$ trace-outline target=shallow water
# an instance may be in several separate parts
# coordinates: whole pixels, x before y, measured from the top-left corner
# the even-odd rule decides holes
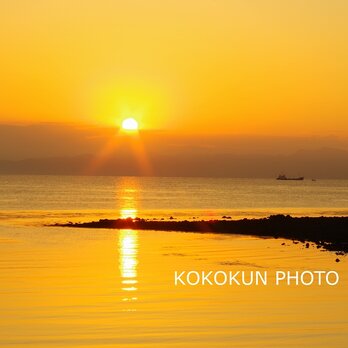
[[[341,262],[335,263],[336,255],[287,241],[272,239],[260,239],[251,237],[168,232],[117,230],[22,227],[2,227],[0,245],[0,305],[2,314],[0,318],[0,347],[105,347],[109,346],[170,347],[269,347],[290,346],[345,347],[348,336],[347,328],[348,298],[348,264],[345,257],[341,257]],[[286,286],[275,286],[272,279],[267,286],[174,286],[174,271],[193,270],[217,270],[230,271],[267,270],[271,279],[274,271],[279,270],[337,270],[341,278],[338,285]]]
[[[227,347],[346,347],[348,339],[348,264],[346,256],[339,256],[340,262],[335,262],[336,254],[280,239],[263,239],[247,236],[194,233],[44,227],[43,223],[59,221],[91,219],[122,216],[177,217],[263,216],[275,212],[295,212],[299,215],[338,214],[347,215],[347,181],[285,183],[269,180],[146,178],[105,178],[24,176],[20,177],[0,177],[0,347]],[[267,286],[200,286],[174,286],[174,271],[267,271],[270,277]],[[274,274],[276,270],[293,271],[314,270],[338,271],[341,281],[335,286],[324,285],[298,286],[274,285]]]

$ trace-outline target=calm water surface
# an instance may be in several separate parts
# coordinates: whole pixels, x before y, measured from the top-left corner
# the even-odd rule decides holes
[[[348,215],[348,180],[288,181],[279,181],[270,179],[167,178],[115,177],[39,176],[0,176],[0,219],[4,220],[20,218],[34,221],[37,217],[41,223],[46,217],[50,221],[57,219],[85,220],[94,217],[120,217],[173,216],[189,218],[196,217],[219,217],[230,214],[233,218],[266,216],[276,213],[285,213],[295,215]]]
[[[237,216],[261,216],[270,212],[293,212],[299,215],[309,212],[314,215],[323,213],[347,215],[348,186],[346,181],[289,182],[281,183],[271,180],[147,178],[71,177],[22,176],[18,177],[0,177],[0,347],[236,347],[346,347],[348,340],[348,263],[346,257],[340,255],[341,262],[335,263],[336,254],[278,239],[260,239],[254,237],[151,231],[55,228],[42,226],[43,222],[71,219],[83,220],[103,216],[165,216],[174,215],[179,217],[208,216],[218,217],[222,214]],[[275,270],[334,270],[340,273],[340,283],[336,286],[275,286],[271,278],[268,286],[182,286],[174,287],[174,270],[268,271],[271,277]]]

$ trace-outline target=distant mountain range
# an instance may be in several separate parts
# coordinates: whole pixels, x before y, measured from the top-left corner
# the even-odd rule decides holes
[[[191,176],[214,177],[275,177],[280,173],[305,176],[306,179],[317,178],[348,179],[348,151],[337,149],[323,148],[316,150],[301,150],[289,155],[249,155],[245,154],[240,155],[225,153],[174,153],[170,154],[152,153],[148,158],[150,171],[145,171],[141,163],[136,157],[122,153],[115,153],[100,162],[97,155],[86,154],[86,155],[37,158],[18,160],[0,160],[0,174],[45,174],[68,175],[144,175],[167,176]]]
[[[169,176],[240,177],[275,177],[282,173],[291,176],[303,176],[307,178],[348,178],[348,138],[331,136],[311,137],[214,134],[186,134],[152,130],[142,131],[137,139],[121,133],[115,128],[104,128],[67,124],[48,124],[18,125],[0,125],[0,174],[37,174],[82,175],[146,175]]]

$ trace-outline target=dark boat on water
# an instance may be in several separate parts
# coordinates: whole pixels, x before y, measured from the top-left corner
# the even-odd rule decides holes
[[[300,180],[304,180],[304,177],[286,177],[286,175],[282,174],[280,174],[277,178],[277,180],[295,180],[299,181]]]

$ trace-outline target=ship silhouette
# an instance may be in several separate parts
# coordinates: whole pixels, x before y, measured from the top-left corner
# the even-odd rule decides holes
[[[288,177],[284,174],[280,174],[277,178],[277,180],[304,180],[304,177],[303,176],[299,177]]]

